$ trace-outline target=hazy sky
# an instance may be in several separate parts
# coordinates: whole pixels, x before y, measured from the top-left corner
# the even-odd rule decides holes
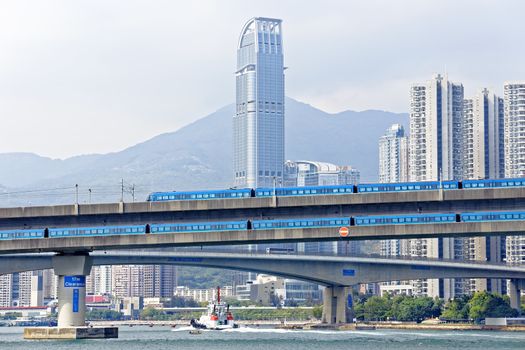
[[[117,151],[161,133],[173,131],[234,101],[235,92],[234,77],[237,39],[242,26],[249,18],[256,16],[283,18],[287,95],[330,112],[346,110],[383,109],[398,112],[408,111],[408,90],[410,83],[429,79],[433,73],[448,72],[450,80],[464,83],[467,95],[485,86],[501,92],[503,82],[509,80],[525,80],[525,1],[441,0],[385,1],[288,1],[284,0],[236,1],[92,1],[46,1],[0,0],[0,152],[26,151],[57,158],[81,154]]]

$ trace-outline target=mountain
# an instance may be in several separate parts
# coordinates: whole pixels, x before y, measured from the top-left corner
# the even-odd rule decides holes
[[[119,200],[121,191],[120,183],[123,178],[127,185],[136,184],[136,197],[141,201],[150,191],[159,190],[211,188],[226,188],[231,185],[232,143],[232,118],[234,106],[228,105],[205,117],[176,131],[159,135],[147,141],[118,152],[101,155],[82,155],[63,160],[51,159],[28,153],[12,153],[0,154],[0,190],[0,206],[11,205],[46,204],[74,201],[74,185],[79,183],[79,196],[81,202],[88,200],[88,189],[91,189],[92,201]],[[335,114],[330,114],[289,98],[286,101],[286,158],[293,160],[313,160],[329,162],[341,165],[351,165],[361,171],[362,181],[373,181],[377,180],[378,156],[378,139],[392,123],[400,123],[407,126],[408,114],[397,114],[384,111],[370,110],[361,112],[347,111]],[[26,192],[30,189],[57,189],[53,191]]]

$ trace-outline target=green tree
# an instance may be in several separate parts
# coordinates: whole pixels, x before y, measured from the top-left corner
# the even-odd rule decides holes
[[[121,320],[123,315],[121,313],[114,310],[105,309],[103,310],[98,309],[94,309],[86,313],[86,319],[91,320]]]
[[[323,310],[323,306],[321,305],[318,305],[314,306],[312,311],[313,315],[316,319],[321,319],[322,317]]]
[[[199,303],[197,302],[193,299],[186,298],[179,296],[173,296],[166,301],[165,305],[169,307],[199,307]]]
[[[411,321],[420,322],[428,318],[440,316],[441,308],[440,300],[436,300],[429,297],[404,297],[396,300],[397,304],[392,313],[393,318],[402,321]]]
[[[469,302],[469,317],[475,321],[478,322],[487,317],[514,317],[518,315],[518,311],[511,308],[509,298],[493,293],[483,292],[475,292],[474,294]]]
[[[391,308],[391,300],[386,297],[373,296],[368,299],[364,304],[363,311],[363,316],[365,320],[377,320],[375,321],[386,320],[389,316],[389,312]]]
[[[161,311],[152,307],[146,307],[140,314],[140,318],[144,320],[160,320],[164,318],[165,314]]]
[[[447,320],[469,320],[469,302],[471,298],[470,296],[463,296],[463,297],[452,299],[447,302],[441,315],[441,318]]]

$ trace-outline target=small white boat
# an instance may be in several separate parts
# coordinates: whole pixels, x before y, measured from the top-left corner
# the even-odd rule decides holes
[[[221,300],[220,291],[220,287],[217,287],[217,296],[216,301],[208,304],[207,312],[200,317],[199,320],[192,319],[190,322],[191,326],[197,329],[222,330],[227,329],[238,328],[238,325],[234,323],[234,318],[230,310],[230,306]]]

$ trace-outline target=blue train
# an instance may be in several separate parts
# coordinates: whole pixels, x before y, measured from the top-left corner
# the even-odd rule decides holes
[[[0,231],[0,240],[6,240],[72,237],[153,234],[159,234],[193,232],[241,231],[262,230],[332,227],[336,228],[354,226],[408,225],[421,224],[442,224],[458,222],[484,222],[510,220],[525,220],[525,211],[502,211],[497,212],[447,213],[434,213],[403,215],[384,215],[341,217],[285,219],[252,220],[210,222],[149,224],[143,225],[113,226],[74,228],[55,228],[8,230]]]
[[[525,220],[525,212],[519,212],[506,211],[502,212],[481,212],[463,213],[459,214],[461,222],[473,222],[494,221],[500,221],[521,220]]]
[[[355,226],[366,226],[389,225],[423,224],[436,223],[450,223],[459,221],[456,214],[450,213],[441,214],[425,214],[403,215],[394,215],[372,216],[360,216],[354,217]]]
[[[489,179],[479,180],[445,181],[411,182],[399,183],[377,183],[367,184],[294,187],[260,188],[250,189],[204,190],[199,191],[167,192],[156,192],[152,193],[148,196],[147,201],[167,201],[192,200],[235,199],[257,197],[280,197],[295,196],[318,195],[335,195],[361,193],[390,192],[424,191],[433,190],[449,190],[487,188],[516,187],[525,187],[525,178],[520,178],[516,179]]]

